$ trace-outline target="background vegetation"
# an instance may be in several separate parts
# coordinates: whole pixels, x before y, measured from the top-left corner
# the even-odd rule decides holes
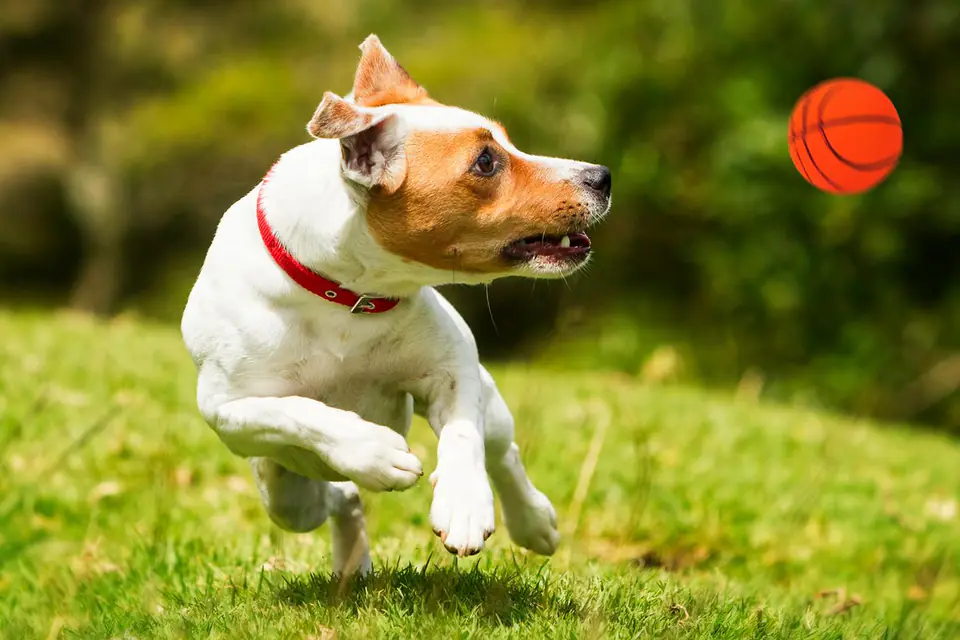
[[[163,321],[176,320],[220,214],[259,179],[277,154],[305,140],[304,124],[325,90],[348,91],[361,39],[373,31],[436,98],[488,114],[504,122],[520,147],[539,153],[570,156],[608,164],[614,172],[615,210],[596,236],[597,260],[589,276],[565,285],[506,281],[484,290],[451,290],[489,357],[538,358],[564,368],[613,369],[651,381],[690,380],[868,414],[960,429],[960,238],[960,6],[953,0],[805,0],[703,2],[696,0],[543,0],[454,3],[431,0],[248,0],[244,2],[169,0],[18,0],[0,10],[0,281],[8,303],[67,304],[100,312],[133,309]],[[786,154],[786,122],[794,102],[810,85],[835,76],[857,76],[881,86],[899,107],[907,144],[901,165],[885,185],[861,197],[820,195],[799,177]]]

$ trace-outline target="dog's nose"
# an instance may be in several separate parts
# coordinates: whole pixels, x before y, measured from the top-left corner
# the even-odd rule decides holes
[[[580,177],[581,182],[586,186],[599,193],[605,197],[609,197],[611,192],[612,180],[610,171],[606,166],[596,165],[582,171]]]

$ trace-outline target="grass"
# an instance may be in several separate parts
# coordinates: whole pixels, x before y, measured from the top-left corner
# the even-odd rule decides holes
[[[549,561],[514,549],[501,529],[479,557],[458,561],[441,549],[427,524],[430,484],[423,481],[406,493],[365,496],[377,572],[366,580],[340,584],[330,579],[329,533],[285,534],[269,524],[244,461],[232,457],[200,419],[194,405],[194,371],[174,329],[123,319],[104,324],[74,316],[0,312],[0,638],[109,638],[594,637],[945,638],[960,637],[960,442],[903,426],[874,424],[685,389],[643,386],[630,377],[559,373],[516,366],[493,370],[515,415],[530,474],[556,504],[566,536],[558,554]],[[435,438],[419,421],[413,427],[412,446],[431,470]]]

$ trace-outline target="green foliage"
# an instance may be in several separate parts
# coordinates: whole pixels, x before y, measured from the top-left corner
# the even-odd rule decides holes
[[[514,365],[493,370],[517,421],[519,440],[531,477],[556,503],[565,540],[549,561],[512,548],[502,526],[479,557],[457,561],[440,547],[429,528],[430,483],[422,482],[407,492],[364,495],[377,573],[365,581],[343,584],[331,579],[328,532],[292,536],[276,530],[264,513],[246,463],[231,455],[199,417],[195,405],[194,370],[175,330],[122,319],[102,323],[71,315],[0,314],[0,453],[0,617],[5,637],[276,638],[374,637],[847,638],[872,637],[949,638],[960,634],[960,587],[957,443],[945,437],[713,395],[682,388],[658,389],[608,374],[556,374]],[[410,444],[429,470],[435,465],[436,437],[418,420]],[[584,458],[604,424],[599,459],[581,503],[577,497]]]

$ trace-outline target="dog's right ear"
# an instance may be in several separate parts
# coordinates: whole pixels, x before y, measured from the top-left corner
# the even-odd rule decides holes
[[[308,132],[315,138],[339,139],[341,147],[341,171],[345,178],[367,188],[378,187],[388,193],[394,192],[403,181],[406,172],[402,130],[397,116],[386,108],[379,107],[373,108],[359,106],[349,102],[328,91],[307,126]]]

